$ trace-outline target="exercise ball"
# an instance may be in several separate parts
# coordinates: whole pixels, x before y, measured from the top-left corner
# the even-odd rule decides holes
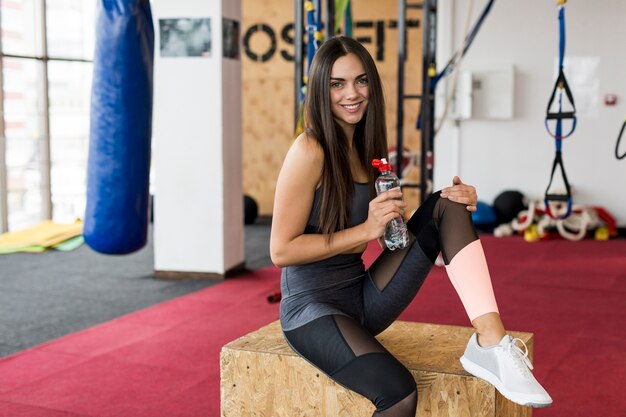
[[[521,192],[514,190],[506,190],[499,194],[494,201],[493,205],[496,215],[498,225],[512,221],[521,211],[526,209],[527,207],[525,196]]]
[[[497,218],[496,213],[492,206],[482,201],[478,201],[476,207],[477,205],[477,210],[471,213],[472,219],[475,227],[479,230],[488,231],[492,231],[496,224]]]
[[[244,195],[244,224],[248,225],[254,223],[257,217],[258,213],[258,206],[255,200],[251,197],[247,195]]]

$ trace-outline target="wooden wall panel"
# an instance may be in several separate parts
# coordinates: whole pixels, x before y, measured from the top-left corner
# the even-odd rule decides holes
[[[243,190],[258,202],[260,215],[271,215],[272,211],[276,180],[285,155],[292,142],[294,117],[293,106],[294,71],[293,54],[293,20],[294,12],[292,0],[243,0],[242,49],[243,75]],[[387,121],[390,146],[396,143],[396,137],[397,13],[397,0],[353,0],[354,37],[360,40],[375,58],[383,81],[387,103]],[[405,85],[405,94],[418,94],[421,89],[421,57],[422,53],[421,10],[409,10],[407,16],[411,26],[407,34],[409,51],[407,58]],[[414,128],[418,110],[419,101],[405,101],[405,127],[404,144],[413,151],[419,150],[419,132]],[[418,194],[409,191],[404,194],[411,206],[416,206]]]

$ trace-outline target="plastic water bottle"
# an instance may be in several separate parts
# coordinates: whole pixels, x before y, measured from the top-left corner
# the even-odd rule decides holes
[[[404,221],[403,217],[393,219],[387,224],[384,236],[385,243],[388,249],[392,250],[399,249],[403,249],[408,246],[409,239],[407,227]],[[375,158],[372,162],[373,167],[378,168],[380,175],[376,180],[375,187],[378,195],[389,190],[400,187],[400,180],[391,170],[389,163],[384,158],[379,160]]]

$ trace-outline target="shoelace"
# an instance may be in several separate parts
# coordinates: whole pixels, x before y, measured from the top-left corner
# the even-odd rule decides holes
[[[522,372],[527,373],[529,368],[532,371],[533,367],[528,357],[528,349],[523,340],[517,338],[513,338],[509,343],[507,347],[507,351],[513,358],[518,359],[515,362]],[[518,346],[517,341],[523,348],[523,350]],[[524,369],[524,364],[526,365],[527,369]]]

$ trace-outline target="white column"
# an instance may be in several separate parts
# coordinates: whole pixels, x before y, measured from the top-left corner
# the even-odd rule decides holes
[[[243,212],[241,128],[241,58],[224,58],[222,48],[222,27],[224,18],[241,22],[241,5],[239,0],[154,0],[152,4],[156,35],[155,52],[153,132],[154,214],[154,255],[156,276],[166,278],[220,278],[244,266],[243,240]],[[161,56],[160,20],[177,18],[210,19],[211,46],[209,56]]]

